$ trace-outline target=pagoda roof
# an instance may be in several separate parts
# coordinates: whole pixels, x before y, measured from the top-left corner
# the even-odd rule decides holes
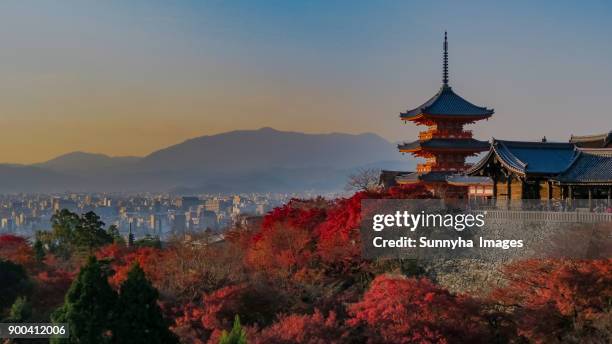
[[[446,118],[462,120],[481,119],[488,118],[494,113],[494,109],[489,109],[485,107],[476,106],[455,93],[450,86],[444,85],[440,88],[439,92],[426,102],[418,107],[400,114],[400,118],[404,120],[414,120],[421,117],[438,118]]]
[[[579,148],[577,150],[578,154],[572,163],[565,171],[554,179],[560,182],[567,184],[604,184],[608,185],[612,184],[612,148],[593,148],[587,149]]]
[[[594,135],[584,135],[580,136],[576,135],[571,135],[570,142],[575,144],[576,146],[580,147],[601,148],[605,148],[612,144],[612,130],[607,133],[600,134]]]
[[[556,175],[566,170],[577,156],[577,151],[574,144],[562,142],[536,142],[514,141],[499,140],[493,139],[491,145],[490,149],[486,156],[468,170],[466,174],[474,174],[481,169],[486,166],[491,159],[496,158],[506,168],[511,171],[523,176],[532,175]]]
[[[418,140],[413,142],[401,144],[397,146],[400,151],[409,152],[421,150],[444,150],[467,151],[483,151],[489,149],[489,143],[485,141],[481,141],[471,138],[469,139],[431,139],[422,141]]]
[[[471,176],[460,174],[455,174],[447,177],[447,182],[452,185],[457,185],[461,186],[468,185],[481,185],[486,186],[493,185],[493,179],[487,176]]]
[[[448,177],[454,173],[450,171],[445,172],[441,171],[433,171],[425,173],[411,172],[398,175],[396,178],[397,183],[402,184],[409,184],[421,182],[446,182]]]

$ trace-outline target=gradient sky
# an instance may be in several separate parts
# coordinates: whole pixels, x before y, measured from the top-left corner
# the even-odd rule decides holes
[[[567,140],[570,134],[600,133],[612,129],[612,43],[612,4],[605,1],[511,1],[504,2],[478,1],[196,1],[16,1],[1,1],[0,7],[0,162],[35,163],[75,150],[118,155],[142,155],[192,137],[238,129],[252,129],[268,126],[279,129],[312,132],[374,132],[390,140],[413,139],[420,129],[400,123],[398,112],[420,105],[436,92],[440,86],[442,34],[449,30],[450,82],[456,92],[476,104],[496,108],[493,119],[472,127],[479,138],[539,139]]]

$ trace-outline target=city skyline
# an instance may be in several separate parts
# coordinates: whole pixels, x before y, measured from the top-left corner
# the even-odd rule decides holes
[[[416,137],[418,129],[405,125],[397,126],[399,112],[418,105],[441,85],[441,52],[443,31],[449,31],[450,59],[450,84],[458,94],[497,111],[494,118],[473,128],[477,137],[539,140],[544,134],[550,140],[568,141],[570,134],[594,134],[610,130],[607,99],[612,91],[612,68],[606,63],[612,48],[605,43],[612,26],[610,4],[601,1],[578,5],[558,2],[498,4],[477,1],[459,5],[448,2],[432,4],[417,2],[354,3],[350,2],[268,3],[264,2],[147,2],[63,3],[18,1],[1,3],[0,18],[0,74],[0,116],[2,124],[0,163],[38,163],[75,150],[117,156],[143,156],[158,149],[195,137],[240,129],[272,128],[311,133],[336,132],[356,133],[373,132],[392,142]]]

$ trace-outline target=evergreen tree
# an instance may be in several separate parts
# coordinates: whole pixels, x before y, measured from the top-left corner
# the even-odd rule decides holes
[[[29,320],[32,314],[32,310],[31,305],[27,300],[27,298],[23,297],[18,297],[13,304],[10,311],[9,317],[6,322],[16,323],[20,323]]]
[[[45,257],[45,253],[42,241],[38,239],[36,239],[34,244],[33,246],[36,262],[39,263],[39,264],[43,262]]]
[[[154,343],[178,343],[177,337],[168,329],[168,325],[165,321],[162,315],[161,310],[157,303],[158,296],[158,292],[146,277],[144,272],[138,264],[134,264],[129,272],[126,280],[121,284],[117,308],[113,338],[114,343],[141,343],[145,344]]]
[[[11,306],[18,296],[27,295],[31,289],[31,283],[23,266],[7,260],[0,259],[0,311],[1,311]]]
[[[35,237],[51,252],[57,256],[66,259],[70,258],[74,253],[81,253],[92,254],[95,249],[113,242],[113,237],[110,228],[108,231],[103,228],[104,224],[98,215],[91,211],[83,215],[79,215],[63,208],[62,210],[54,214],[51,219],[52,225],[52,232],[39,231]]]
[[[77,277],[66,294],[64,305],[54,312],[51,318],[54,323],[68,323],[70,338],[53,338],[51,343],[105,343],[110,341],[109,332],[112,328],[112,321],[116,303],[117,295],[108,282],[108,273],[102,264],[94,257],[90,257],[86,265],[82,267]]]
[[[240,318],[236,314],[234,323],[232,329],[229,333],[227,331],[223,331],[218,344],[247,344],[246,331],[241,327]]]
[[[80,217],[79,225],[74,229],[74,243],[79,249],[84,250],[91,254],[94,249],[113,242],[113,238],[103,229],[104,223],[100,219],[100,217],[93,212],[91,211]]]
[[[124,239],[121,235],[117,226],[115,225],[110,225],[107,231],[108,235],[112,238],[113,243],[120,244],[125,244],[125,240]]]
[[[52,229],[51,233],[43,232],[39,232],[38,237],[46,243],[50,245],[51,251],[58,256],[66,259],[70,257],[74,248],[74,232],[79,225],[81,220],[78,214],[72,212],[66,209],[57,212],[51,217]]]

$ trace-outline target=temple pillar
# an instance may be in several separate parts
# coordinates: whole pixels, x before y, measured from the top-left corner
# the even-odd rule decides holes
[[[497,177],[494,175],[492,179],[493,180],[493,184],[492,193],[493,199],[496,199],[497,197]]]
[[[507,180],[507,209],[510,209],[512,194],[512,190],[511,186],[512,180],[511,175],[508,175]]]
[[[592,188],[590,187],[588,187],[588,204],[589,212],[592,212],[593,210],[592,192]]]

